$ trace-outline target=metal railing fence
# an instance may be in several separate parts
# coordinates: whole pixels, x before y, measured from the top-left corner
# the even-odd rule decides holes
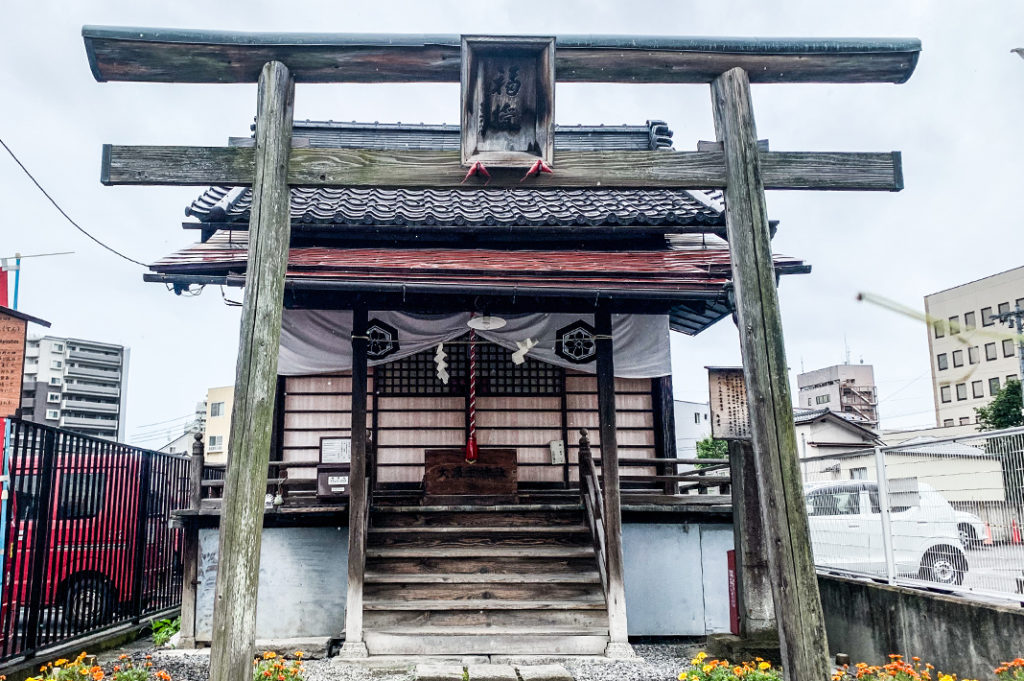
[[[0,662],[25,655],[132,621],[181,605],[181,530],[169,528],[170,511],[188,506],[188,457],[146,450],[12,418],[7,448],[10,476],[4,570],[0,604]]]
[[[940,589],[990,599],[1024,602],[1024,427],[943,439],[907,441],[899,445],[801,458],[809,525],[816,566],[822,569],[883,579],[893,584]]]

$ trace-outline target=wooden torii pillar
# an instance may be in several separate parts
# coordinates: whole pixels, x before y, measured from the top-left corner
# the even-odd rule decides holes
[[[251,669],[260,538],[288,238],[288,187],[293,186],[474,189],[464,184],[459,152],[349,149],[290,149],[292,77],[307,82],[459,82],[460,36],[249,35],[213,32],[89,27],[82,29],[90,64],[97,80],[222,83],[260,81],[257,149],[208,147],[103,147],[102,183],[254,186],[248,270],[221,537],[211,676],[216,681],[247,681]],[[556,41],[555,66],[559,82],[710,83],[721,151],[558,152],[553,173],[530,179],[533,188],[723,188],[755,455],[785,674],[790,681],[823,681],[828,673],[823,622],[804,509],[764,195],[764,189],[833,189],[897,191],[903,188],[899,153],[768,152],[758,151],[748,82],[905,82],[915,67],[921,43],[905,39],[767,40],[570,36]],[[493,172],[490,187],[519,187],[520,173]],[[614,433],[614,411],[608,408],[601,434]],[[618,509],[607,508],[618,525]],[[610,355],[610,342],[598,349]]]

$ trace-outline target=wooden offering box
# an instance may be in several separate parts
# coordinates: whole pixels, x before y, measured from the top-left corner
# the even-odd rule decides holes
[[[516,503],[517,498],[517,458],[515,449],[481,449],[476,463],[468,463],[465,458],[465,449],[426,449],[424,483],[425,491],[424,504],[429,505]]]

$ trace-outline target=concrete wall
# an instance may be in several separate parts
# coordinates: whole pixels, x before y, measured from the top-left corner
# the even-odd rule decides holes
[[[347,588],[348,527],[264,528],[262,537],[256,629],[256,639],[339,636],[343,629]],[[200,554],[197,592],[196,641],[209,641],[211,637],[218,548],[218,529],[202,529],[200,533]]]
[[[831,654],[841,652],[849,654],[854,662],[863,661],[873,664],[888,662],[887,654],[894,653],[919,657],[947,673],[956,673],[962,678],[991,678],[993,669],[1001,662],[1024,655],[1024,610],[1018,607],[991,605],[966,601],[960,598],[830,576],[818,576]]]

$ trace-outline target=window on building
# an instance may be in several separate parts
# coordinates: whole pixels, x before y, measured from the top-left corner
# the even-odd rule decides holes
[[[59,403],[61,399],[61,393],[57,392],[47,392],[47,403]]]
[[[221,402],[217,402],[211,403],[210,408],[210,413],[211,417],[218,417],[224,415],[224,408],[225,404],[222,400]]]
[[[58,386],[62,385],[62,378],[58,376],[54,376],[49,378],[49,386]]]
[[[962,367],[964,362],[963,354],[963,350],[956,350],[952,352],[953,366],[956,367]]]
[[[943,422],[943,427],[950,427],[954,425],[954,420],[952,419],[945,419]]]
[[[964,313],[963,319],[964,323],[964,330],[972,330],[976,328],[976,316],[974,311]]]
[[[948,356],[946,353],[942,353],[937,356],[937,367],[940,371],[948,369]]]
[[[1010,307],[1008,302],[998,304],[998,314],[1003,315],[1009,313]]]
[[[958,401],[962,401],[967,399],[967,388],[966,383],[961,383],[956,385],[956,393]]]
[[[959,422],[960,425],[969,425],[970,423],[970,417],[960,417]]]
[[[48,409],[45,413],[45,420],[58,420],[60,417],[60,411],[53,409]]]
[[[973,346],[968,349],[968,360],[971,365],[980,363],[980,354],[978,346]]]
[[[63,364],[62,360],[52,359],[50,365],[51,369],[59,369],[63,368]]]
[[[701,420],[701,416],[700,413],[695,413],[694,416],[694,420],[695,424],[700,424]]]
[[[940,388],[940,395],[942,403],[947,403],[951,402],[951,387],[947,385]]]
[[[989,379],[989,393],[991,397],[997,395],[1000,389],[1000,381],[999,377],[993,377]]]
[[[1018,308],[1024,309],[1024,298],[1017,298],[1015,302],[1015,307]]]
[[[208,439],[208,452],[219,452],[223,451],[223,435],[211,435]]]
[[[949,317],[949,335],[957,335],[960,331],[960,324],[958,314],[953,316]]]
[[[827,395],[820,395],[815,397],[816,404],[824,404],[830,402],[830,395],[826,394]]]
[[[934,334],[934,338],[941,338],[945,336],[944,329],[944,323],[940,320],[933,322]]]
[[[972,396],[975,398],[980,398],[984,397],[984,386],[983,381],[977,380],[972,382]]]
[[[63,353],[64,349],[64,343],[54,343],[51,347],[51,351],[54,353]]]
[[[1004,339],[1002,342],[1003,357],[1013,357],[1015,353],[1014,344],[1013,339]]]
[[[807,398],[807,404],[808,406],[812,406],[812,398]]]
[[[992,315],[992,307],[985,307],[980,310],[982,325],[985,326],[990,326],[994,324],[994,321],[991,319]]]
[[[997,359],[997,354],[996,345],[994,342],[985,344],[985,353],[987,361],[992,361]]]
[[[858,467],[856,468],[851,468],[849,472],[850,472],[850,479],[858,480],[861,479],[867,479],[867,467]]]

